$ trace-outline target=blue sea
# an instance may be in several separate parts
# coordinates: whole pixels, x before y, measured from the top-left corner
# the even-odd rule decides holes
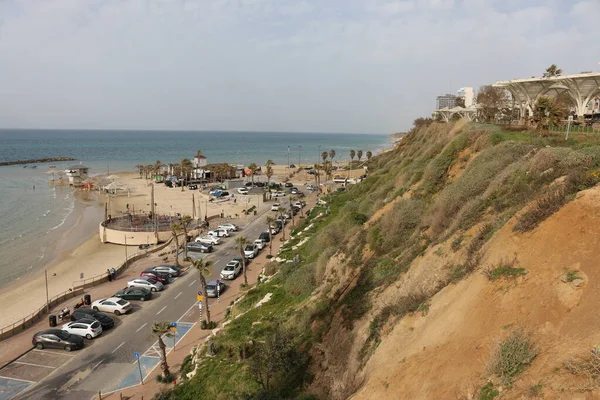
[[[351,149],[375,153],[391,145],[392,140],[388,135],[372,134],[333,134],[280,132],[136,131],[58,130],[0,130],[0,162],[51,157],[74,157],[77,162],[56,162],[56,169],[61,170],[73,163],[82,163],[89,167],[91,175],[137,170],[134,166],[152,164],[159,160],[164,163],[176,163],[185,158],[192,158],[199,149],[210,163],[223,162],[248,165],[253,162],[263,166],[268,158],[279,164],[294,164],[312,164],[320,161],[320,152],[335,150],[337,160],[347,160]],[[38,168],[25,168],[21,165],[0,167],[0,260],[1,286],[5,286],[29,273],[41,270],[59,257],[60,253],[73,248],[94,234],[104,211],[77,197],[71,188],[49,185],[49,164],[35,164]]]

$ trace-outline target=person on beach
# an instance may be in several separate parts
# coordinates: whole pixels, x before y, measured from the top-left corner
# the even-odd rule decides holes
[[[33,185],[33,191],[35,191],[35,185]]]

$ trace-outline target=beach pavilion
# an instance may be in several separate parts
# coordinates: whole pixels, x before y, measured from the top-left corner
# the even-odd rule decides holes
[[[468,108],[456,106],[452,108],[445,107],[441,109],[435,110],[435,112],[442,117],[445,122],[449,122],[453,116],[457,115],[461,118],[471,121],[475,120],[477,113],[477,107],[468,107]]]
[[[497,82],[492,86],[506,89],[512,96],[513,100],[518,108],[520,113],[520,118],[532,117],[535,105],[541,96],[554,96],[562,92],[566,92],[573,101],[575,113],[578,119],[582,120],[591,103],[591,114],[599,111],[600,105],[595,100],[600,94],[600,73],[595,72],[561,76],[510,80]]]

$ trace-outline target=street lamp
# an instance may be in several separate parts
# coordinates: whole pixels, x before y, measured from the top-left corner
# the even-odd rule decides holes
[[[129,267],[128,266],[128,260],[127,243],[127,235],[124,235],[125,242],[124,240],[125,246],[125,268]],[[132,239],[135,237],[131,236],[130,239]]]

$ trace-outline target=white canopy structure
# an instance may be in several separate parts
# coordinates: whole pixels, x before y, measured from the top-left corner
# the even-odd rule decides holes
[[[443,117],[445,122],[448,122],[455,115],[459,115],[460,117],[470,121],[474,120],[477,114],[477,109],[474,107],[465,108],[456,106],[458,107],[449,108],[447,107],[440,109],[434,111]]]
[[[580,74],[543,78],[520,79],[496,82],[493,86],[503,88],[510,92],[514,100],[518,105],[523,118],[527,112],[532,117],[534,106],[540,97],[546,95],[555,95],[561,92],[566,92],[574,102],[576,115],[583,118],[588,103],[600,95],[600,73],[584,73]]]

